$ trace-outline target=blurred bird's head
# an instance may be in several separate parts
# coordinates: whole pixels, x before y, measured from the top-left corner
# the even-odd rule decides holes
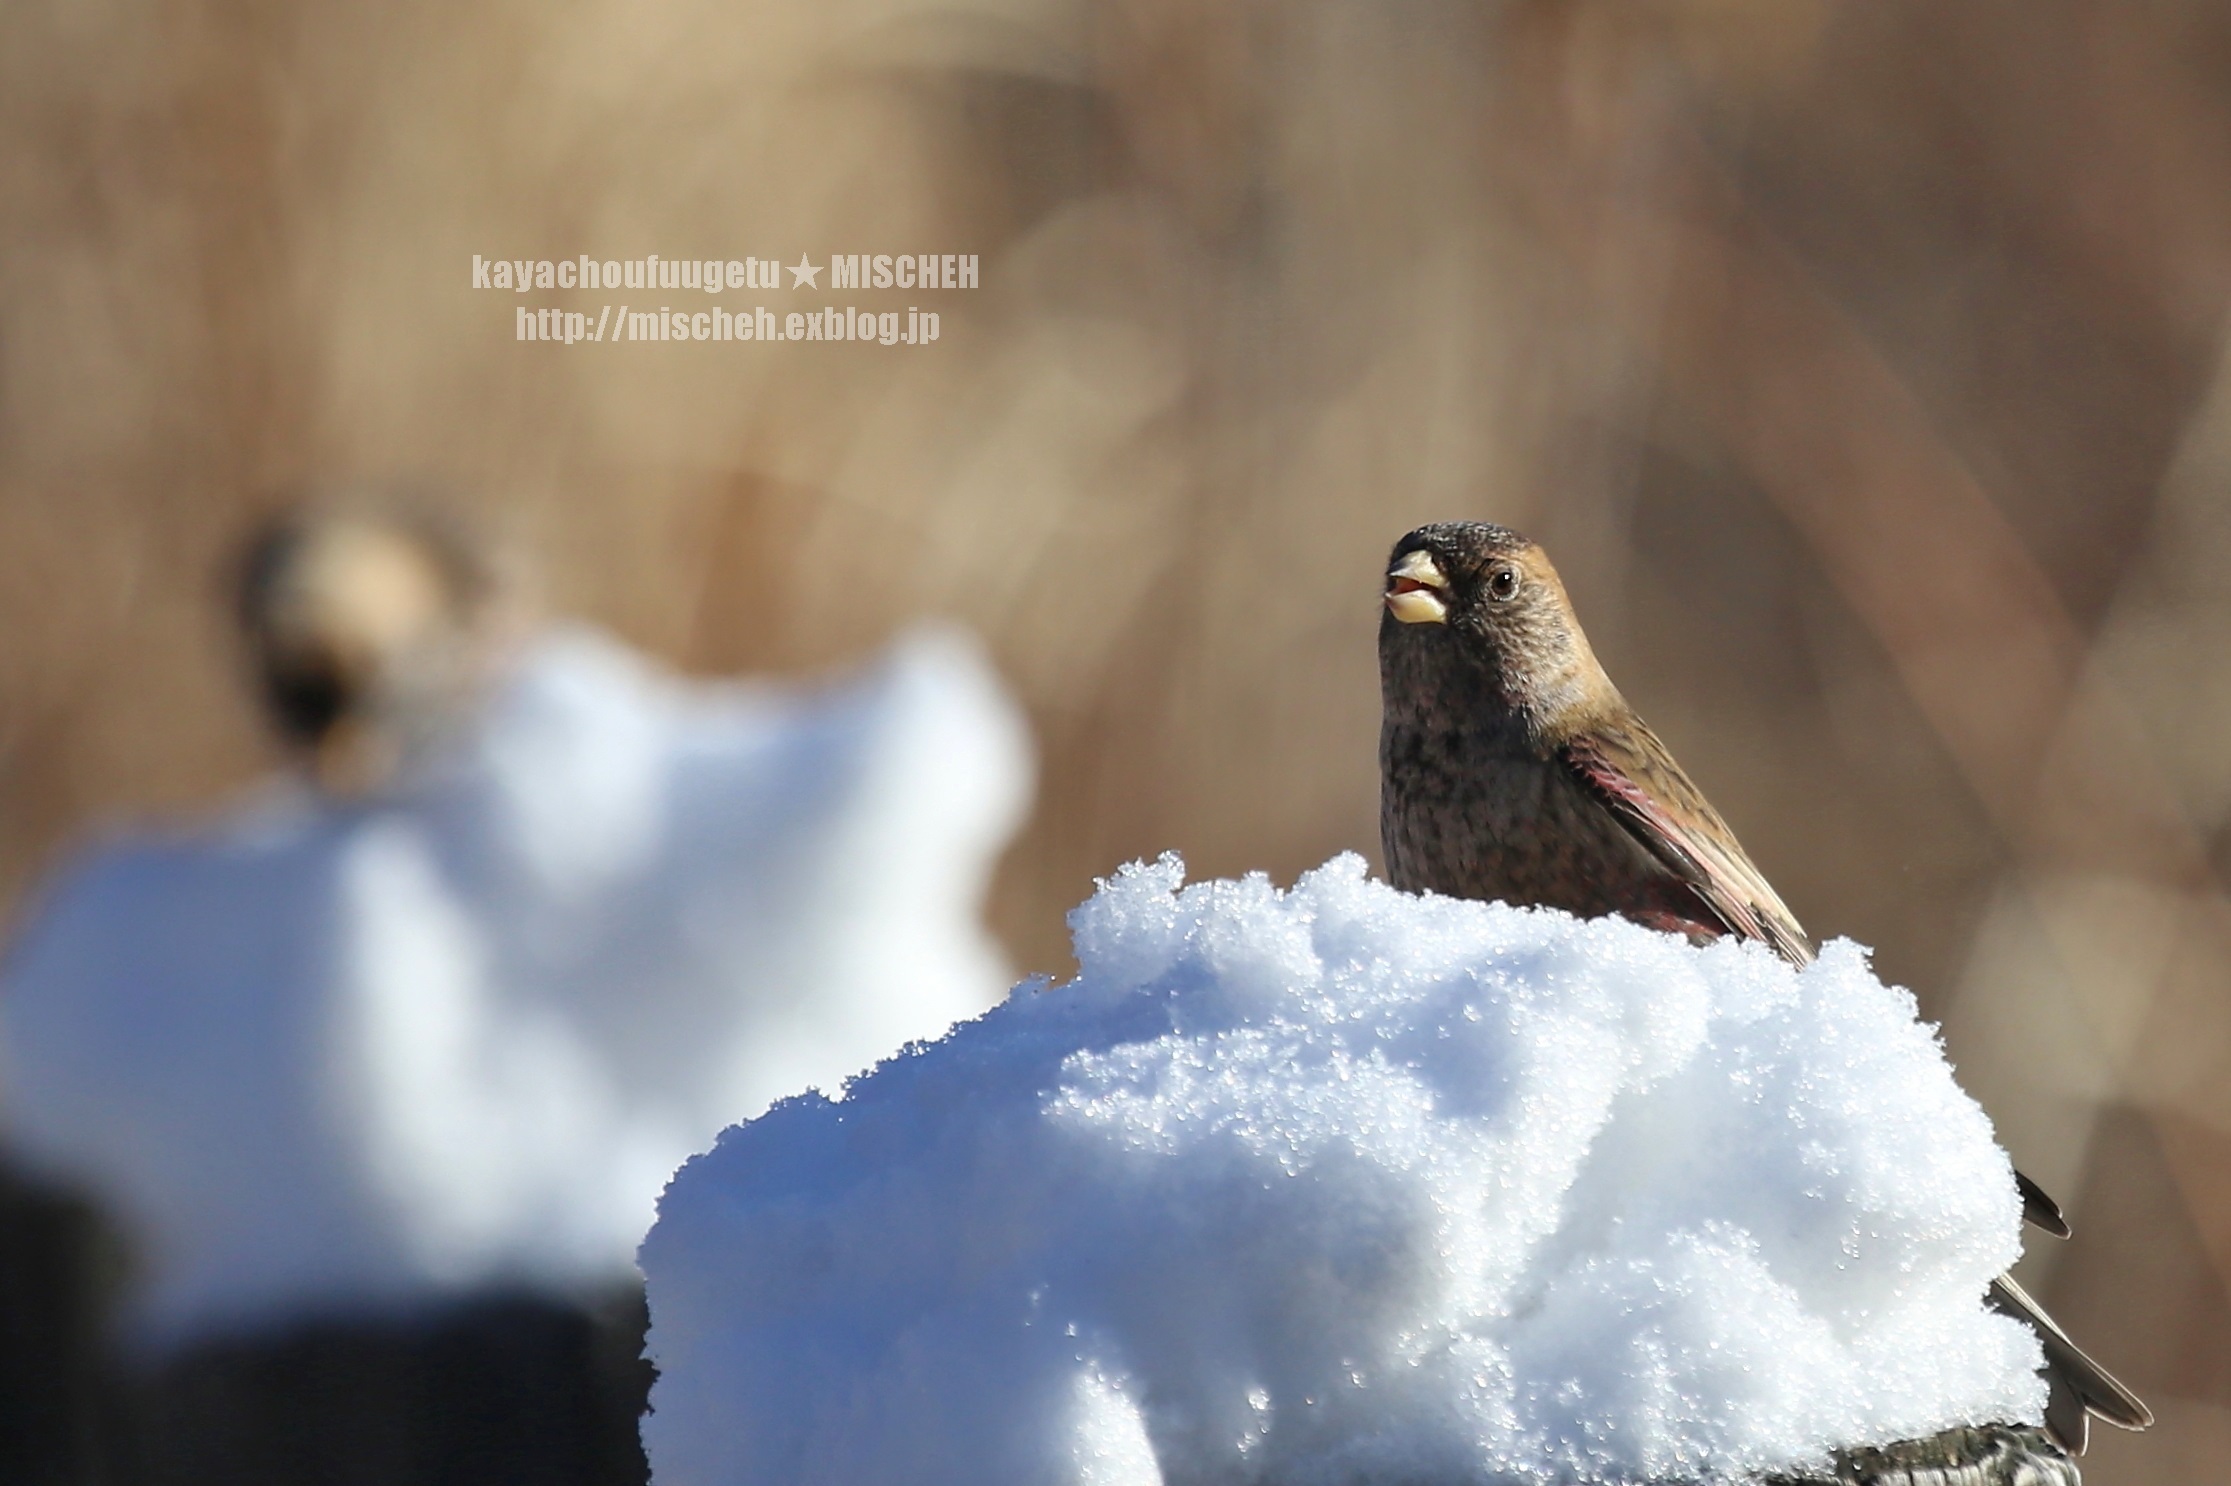
[[[1463,522],[1422,526],[1398,540],[1387,563],[1380,642],[1382,674],[1391,704],[1407,691],[1430,692],[1451,685],[1490,692],[1540,734],[1559,734],[1617,699],[1587,643],[1554,566],[1535,543],[1511,529],[1487,523]]]
[[[236,607],[269,721],[322,788],[346,795],[376,787],[425,745],[454,730],[495,669],[504,629],[499,581],[486,553],[458,529],[426,513],[397,509],[302,509],[282,514],[255,534],[241,569]]]

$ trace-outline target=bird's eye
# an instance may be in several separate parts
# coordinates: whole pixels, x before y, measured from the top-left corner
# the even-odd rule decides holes
[[[1510,566],[1498,565],[1489,572],[1486,587],[1491,598],[1498,601],[1506,601],[1513,597],[1518,590],[1520,581],[1517,571]]]

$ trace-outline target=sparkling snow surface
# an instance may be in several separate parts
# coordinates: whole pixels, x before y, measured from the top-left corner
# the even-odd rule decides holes
[[[2044,1398],[2034,1339],[1981,1304],[1986,1283],[2018,1253],[2019,1207],[2007,1161],[1904,991],[1884,988],[1847,941],[1804,972],[1731,941],[1705,949],[1625,923],[1396,893],[1347,856],[1279,892],[1259,877],[1184,887],[1176,859],[1125,870],[1071,916],[1082,975],[1069,985],[1026,985],[992,1013],[873,1071],[836,1104],[816,1095],[782,1103],[679,1172],[644,1248],[660,1376],[644,1431],[659,1486],[935,1486],[1694,1480],[1819,1460],[1830,1447],[1916,1436],[1955,1422],[2038,1418]]]
[[[280,790],[208,832],[101,849],[51,888],[10,955],[0,987],[0,1136],[15,1152],[103,1193],[138,1238],[145,1281],[136,1320],[152,1343],[314,1311],[403,1302],[487,1283],[562,1285],[627,1276],[661,1187],[679,1161],[778,1097],[825,1085],[995,1002],[1008,979],[978,916],[988,871],[1026,806],[1031,765],[1024,724],[968,641],[939,631],[912,636],[868,673],[826,693],[681,683],[589,631],[569,629],[538,640],[459,752],[381,800],[339,807]]]

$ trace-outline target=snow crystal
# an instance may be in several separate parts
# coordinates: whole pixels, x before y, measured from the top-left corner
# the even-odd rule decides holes
[[[1804,971],[1733,941],[1702,948],[1626,923],[1395,892],[1346,855],[1280,893],[1261,877],[1186,886],[1176,859],[1124,870],[1071,916],[1082,974],[1068,985],[1026,984],[989,1015],[878,1067],[843,1096],[786,1100],[678,1173],[643,1250],[659,1375],[644,1432],[659,1486],[1302,1483],[1699,1480],[1820,1462],[1829,1449],[2041,1414],[2035,1339],[1981,1303],[1988,1281],[2018,1253],[2020,1209],[2007,1161],[1904,991],[1884,988],[1846,941]]]
[[[866,676],[822,694],[678,682],[592,632],[567,628],[536,641],[458,754],[380,799],[343,806],[280,789],[209,832],[109,846],[60,880],[13,949],[0,985],[0,1133],[19,1156],[93,1187],[117,1209],[143,1250],[138,1329],[155,1344],[305,1311],[401,1302],[496,1282],[560,1286],[626,1277],[664,1180],[723,1126],[812,1085],[826,1085],[995,1001],[1008,979],[978,916],[990,865],[1025,807],[1030,767],[1024,725],[969,641],[939,630],[912,635]]]

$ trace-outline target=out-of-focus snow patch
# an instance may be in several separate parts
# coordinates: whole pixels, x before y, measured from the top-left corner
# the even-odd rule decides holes
[[[1954,1423],[2038,1418],[2044,1400],[2034,1339],[1981,1304],[1987,1281],[2017,1255],[2020,1217],[2009,1165],[1904,991],[1884,988],[1849,942],[1799,972],[1754,945],[1693,946],[1627,923],[1398,893],[1343,856],[1282,894],[1259,877],[1181,887],[1182,865],[1168,858],[1121,873],[1071,917],[1082,974],[1067,986],[1025,985],[991,1015],[883,1065],[843,1097],[786,1100],[678,1173],[644,1248],[659,1376],[644,1434],[660,1486],[1296,1483],[1699,1480],[1820,1461],[1831,1448],[1926,1434]]]
[[[312,1309],[377,1305],[488,1283],[564,1285],[626,1275],[665,1178],[722,1127],[806,1086],[825,1086],[996,1001],[1008,977],[979,917],[989,869],[1026,808],[1031,764],[1025,725],[969,641],[942,630],[913,634],[865,676],[825,693],[681,683],[589,631],[564,629],[538,640],[461,750],[387,798],[342,808],[279,791],[213,832],[98,851],[51,889],[10,955],[0,989],[0,1132],[20,1155],[92,1186],[117,1206],[144,1249],[143,1332],[156,1342]]]

